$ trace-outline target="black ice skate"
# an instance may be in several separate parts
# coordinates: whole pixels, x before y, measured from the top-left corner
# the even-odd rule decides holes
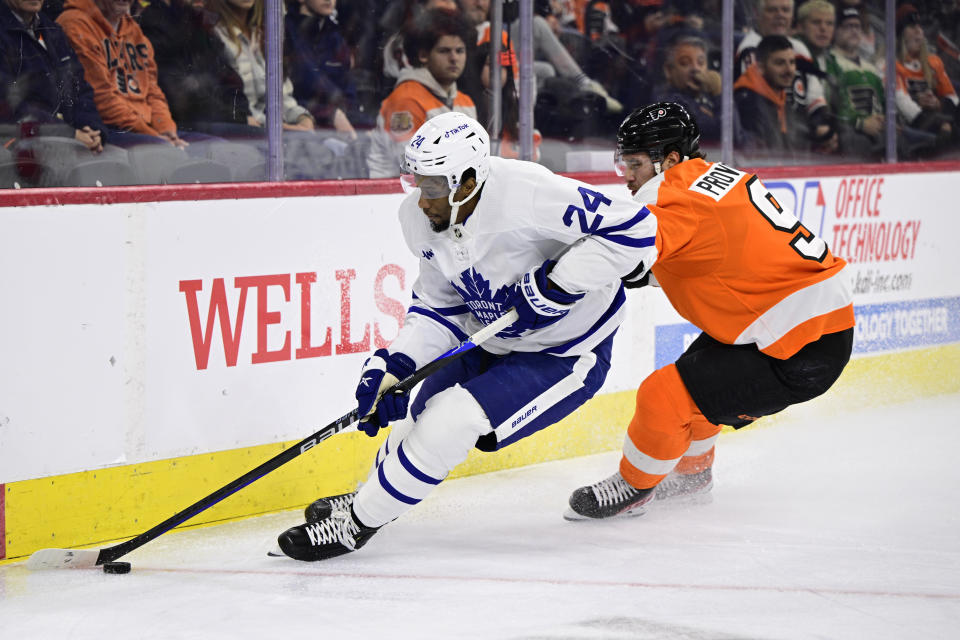
[[[711,467],[698,473],[690,474],[679,474],[674,471],[665,477],[655,488],[655,500],[679,504],[705,504],[712,501],[711,489],[713,485]]]
[[[572,493],[569,500],[570,507],[564,515],[567,520],[599,519],[620,516],[638,516],[645,512],[644,505],[654,499],[654,489],[637,489],[628,484],[618,472],[608,478],[592,485],[579,488]]]
[[[351,552],[362,547],[378,529],[365,526],[358,522],[352,510],[335,509],[324,518],[317,522],[300,525],[289,529],[278,537],[278,544],[285,555],[298,560],[309,561],[325,560]]]
[[[349,511],[351,507],[357,491],[345,493],[319,499],[314,501],[305,508],[304,514],[307,523],[316,523],[328,517],[333,511],[338,510]]]

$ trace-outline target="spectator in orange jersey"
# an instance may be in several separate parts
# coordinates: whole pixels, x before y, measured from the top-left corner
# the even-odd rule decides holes
[[[833,130],[824,88],[812,54],[803,41],[791,35],[794,7],[794,0],[755,0],[755,14],[754,27],[746,33],[738,46],[735,61],[735,74],[745,74],[750,65],[758,61],[760,43],[765,37],[780,36],[787,38],[796,57],[795,76],[786,90],[785,98],[788,105],[796,105],[806,110],[807,118],[816,122],[817,136],[822,147],[835,147],[836,139],[830,142]]]
[[[954,120],[960,100],[945,72],[943,61],[939,56],[929,53],[925,35],[920,24],[920,17],[915,7],[906,3],[897,9],[897,102],[899,113],[911,127],[939,135],[941,143],[946,143],[954,134]]]
[[[459,111],[473,118],[478,115],[473,101],[468,95],[458,92],[457,81],[464,72],[468,49],[476,41],[476,32],[460,13],[442,9],[434,9],[421,13],[403,34],[405,54],[411,65],[401,70],[396,87],[382,103],[375,130],[371,132],[371,146],[368,158],[370,178],[399,176],[404,144],[422,124],[434,116],[451,111]]]
[[[93,88],[96,107],[109,130],[110,142],[120,145],[164,141],[183,149],[188,143],[179,136],[165,97],[157,82],[157,72],[152,45],[129,13],[132,0],[66,0],[63,11],[57,20],[64,30],[84,69],[84,76]]]
[[[618,132],[617,167],[633,194],[657,217],[656,258],[648,274],[644,264],[623,279],[628,287],[659,285],[679,314],[703,331],[675,363],[653,371],[641,384],[636,394],[636,410],[628,428],[618,472],[600,482],[577,489],[571,496],[567,519],[593,519],[640,514],[655,501],[709,499],[715,443],[723,423],[737,428],[822,394],[832,386],[848,362],[852,347],[854,320],[851,286],[843,270],[846,262],[832,255],[825,242],[803,227],[790,211],[783,209],[757,177],[720,163],[708,163],[699,148],[699,128],[687,110],[677,103],[657,103],[636,110],[625,119]]]
[[[775,35],[763,37],[756,50],[756,62],[749,67],[734,84],[736,105],[741,125],[748,139],[746,146],[753,149],[765,149],[779,152],[806,151],[813,149],[826,152],[836,151],[837,145],[837,136],[832,126],[825,119],[812,115],[804,106],[789,100],[791,87],[796,79],[797,59],[789,39],[784,36]],[[819,111],[826,117],[828,110],[824,108]]]

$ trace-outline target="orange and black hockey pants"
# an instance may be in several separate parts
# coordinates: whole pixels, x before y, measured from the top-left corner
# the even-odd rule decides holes
[[[723,424],[739,428],[763,416],[779,412],[790,405],[806,401],[824,393],[836,381],[849,359],[853,341],[853,329],[824,335],[784,361],[761,353],[754,345],[731,345],[720,343],[703,332],[675,363],[656,370],[645,379],[637,391],[635,413],[627,430],[620,467],[621,475],[636,488],[652,488],[672,470],[686,474],[700,472],[712,466],[715,441]]]

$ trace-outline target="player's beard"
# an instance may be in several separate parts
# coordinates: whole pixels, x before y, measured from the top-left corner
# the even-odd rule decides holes
[[[449,220],[444,220],[446,221],[438,222],[430,221],[430,226],[432,230],[436,233],[441,233],[445,231],[449,228],[450,224]]]

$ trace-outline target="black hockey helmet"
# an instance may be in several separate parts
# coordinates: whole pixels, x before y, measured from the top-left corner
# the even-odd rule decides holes
[[[645,152],[658,167],[671,150],[677,150],[683,159],[689,158],[699,151],[700,130],[696,122],[687,109],[680,104],[671,102],[658,102],[638,108],[629,114],[620,125],[617,136],[617,155]]]

